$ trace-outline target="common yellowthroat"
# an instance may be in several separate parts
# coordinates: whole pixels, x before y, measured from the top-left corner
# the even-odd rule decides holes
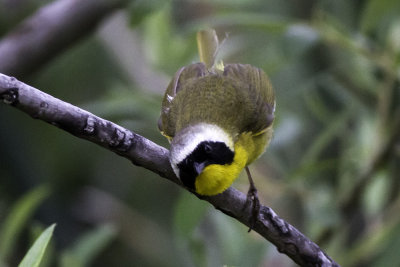
[[[160,119],[158,125],[162,134],[167,137],[171,144],[170,153],[170,163],[175,173],[186,187],[201,195],[215,195],[221,193],[227,189],[239,175],[241,171],[258,158],[265,150],[269,143],[272,136],[275,106],[275,94],[267,75],[260,69],[246,64],[228,64],[224,66],[222,62],[215,62],[215,56],[219,46],[218,40],[214,30],[206,30],[198,33],[198,43],[201,62],[188,65],[179,69],[168,86],[163,99]],[[248,171],[251,187],[255,190],[251,177]]]

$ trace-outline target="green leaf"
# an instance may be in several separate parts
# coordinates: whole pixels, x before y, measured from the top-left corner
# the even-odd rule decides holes
[[[363,196],[363,203],[364,209],[367,215],[371,216],[371,217],[379,215],[384,209],[385,203],[387,203],[390,192],[390,180],[387,178],[391,176],[386,170],[382,170],[376,173],[370,183],[366,187],[365,192]]]
[[[30,219],[36,209],[50,193],[47,186],[39,186],[26,194],[16,202],[12,209],[10,213],[1,227],[0,232],[0,259],[5,261],[14,245],[17,239],[19,234],[28,220]]]
[[[369,0],[362,14],[361,23],[361,29],[364,33],[371,30],[378,26],[379,23],[390,15],[393,14],[400,9],[400,1],[396,0]]]
[[[39,237],[35,242],[23,259],[21,263],[17,266],[22,267],[38,267],[44,254],[44,253],[53,233],[55,226],[55,224],[53,224],[47,228]]]
[[[91,261],[106,247],[115,236],[116,232],[114,226],[105,224],[98,227],[92,231],[85,234],[77,241],[73,247],[67,250],[62,254],[61,261],[61,266],[77,266],[89,266]]]
[[[33,221],[29,226],[29,240],[30,244],[33,244],[35,240],[37,240],[42,233],[44,232],[47,227],[47,225],[43,225],[41,222],[37,221]],[[49,243],[46,248],[46,250],[44,254],[40,263],[39,267],[46,267],[53,266],[52,262],[55,257],[56,257],[55,252],[55,242],[49,242]]]

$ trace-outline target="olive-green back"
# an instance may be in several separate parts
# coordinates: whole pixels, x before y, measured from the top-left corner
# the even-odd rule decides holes
[[[267,76],[261,69],[249,65],[237,64],[229,64],[225,66],[224,71],[209,72],[203,63],[195,63],[183,68],[178,71],[166,90],[162,105],[162,110],[159,125],[160,130],[166,135],[173,138],[177,132],[189,125],[202,122],[215,124],[223,128],[234,137],[243,132],[252,132],[256,134],[264,130],[272,124],[275,101],[274,92]]]

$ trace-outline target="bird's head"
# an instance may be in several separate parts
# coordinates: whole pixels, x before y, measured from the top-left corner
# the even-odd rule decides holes
[[[176,174],[185,186],[202,195],[214,195],[222,192],[229,187],[239,174],[244,165],[240,167],[235,161],[236,157],[233,139],[223,130],[220,127],[210,124],[201,123],[194,126],[189,126],[178,133],[171,142],[170,158],[171,164]]]

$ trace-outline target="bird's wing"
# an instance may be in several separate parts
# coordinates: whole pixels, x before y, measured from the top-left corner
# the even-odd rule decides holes
[[[272,124],[274,119],[275,103],[275,96],[273,88],[267,76],[263,70],[246,64],[229,64],[225,66],[223,75],[225,75],[243,83],[244,90],[248,90],[249,99],[251,99],[252,107],[249,111],[248,122],[242,130],[245,131],[252,132],[254,136],[261,134],[268,130]]]
[[[175,134],[175,122],[176,118],[171,117],[170,111],[171,105],[177,93],[183,88],[182,85],[188,80],[193,78],[197,78],[206,75],[207,71],[206,67],[204,63],[195,63],[181,68],[175,73],[174,77],[169,84],[166,90],[162,103],[161,115],[158,121],[158,127],[162,134],[171,140]]]

